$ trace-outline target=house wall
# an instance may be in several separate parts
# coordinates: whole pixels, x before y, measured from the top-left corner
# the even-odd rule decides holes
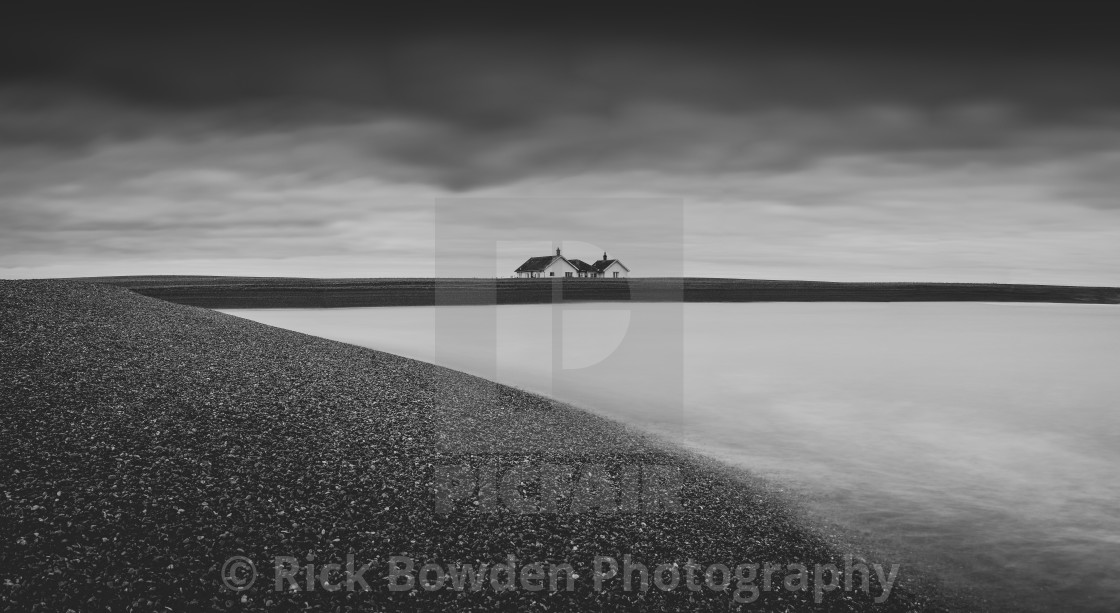
[[[561,259],[557,259],[545,269],[541,276],[544,277],[550,277],[549,272],[555,273],[554,277],[564,277],[566,273],[571,272],[573,277],[577,276],[577,269]]]
[[[629,276],[629,272],[622,266],[618,262],[614,262],[604,270],[603,276],[606,278],[613,278],[615,272],[618,272],[618,278],[626,278]]]

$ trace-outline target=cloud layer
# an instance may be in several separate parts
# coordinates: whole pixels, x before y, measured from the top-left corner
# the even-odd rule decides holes
[[[917,15],[876,10],[717,16],[706,12],[564,13],[533,19],[509,9],[428,16],[412,13],[323,15],[243,12],[215,24],[212,14],[29,15],[2,41],[0,65],[0,276],[208,272],[353,276],[433,274],[437,219],[455,219],[463,233],[496,231],[512,240],[577,241],[594,226],[597,240],[631,247],[641,273],[763,277],[1025,281],[1114,284],[1120,268],[1120,84],[1114,79],[1117,45],[1093,16],[1000,10],[981,14],[946,11]],[[642,227],[643,202],[680,202],[680,228]],[[685,250],[659,256],[649,237],[675,233]],[[556,214],[518,214],[508,198],[522,198],[525,211],[564,204]],[[494,264],[482,256],[466,265],[488,276]],[[439,217],[447,205],[469,214]]]

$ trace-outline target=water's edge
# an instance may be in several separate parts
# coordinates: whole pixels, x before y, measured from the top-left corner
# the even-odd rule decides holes
[[[821,531],[882,558],[896,556],[943,574],[953,582],[1024,611],[1032,601],[1038,611],[1060,604],[1068,610],[1107,610],[1120,595],[1102,593],[1116,564],[1116,547],[1094,535],[1120,528],[1120,519],[1105,505],[1120,493],[1106,450],[1120,429],[1107,411],[1109,399],[1120,395],[1108,372],[1120,343],[1120,329],[1113,307],[1035,305],[1031,308],[981,304],[845,305],[712,305],[690,305],[682,327],[688,365],[679,365],[687,402],[677,430],[660,431],[668,440],[780,484],[805,505]],[[647,419],[657,404],[659,390],[611,383],[655,366],[635,352],[576,372],[539,366],[556,357],[538,346],[554,338],[554,306],[456,307],[438,318],[431,308],[333,310],[329,326],[314,311],[228,311],[258,321],[433,362],[533,391],[655,433],[660,430]],[[563,331],[563,349],[587,363],[617,323],[598,326],[580,318],[575,335]],[[651,308],[661,328],[680,313],[681,305],[628,305],[627,335],[651,334],[645,349],[668,342],[640,324]],[[482,333],[494,337],[495,365],[480,359],[476,336],[470,344],[453,329],[472,313],[494,323]],[[1078,414],[1097,421],[1088,431],[1071,425]],[[609,312],[587,307],[605,322]]]

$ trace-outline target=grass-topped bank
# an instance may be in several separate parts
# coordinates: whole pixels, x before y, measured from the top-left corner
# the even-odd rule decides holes
[[[1015,284],[830,282],[704,278],[558,279],[379,278],[363,279],[266,278],[206,276],[135,276],[74,279],[120,286],[145,295],[177,303],[212,308],[302,308],[494,304],[530,304],[596,301],[740,302],[775,302],[843,301],[852,302],[943,301],[1090,303],[1120,304],[1120,288]]]
[[[684,568],[768,563],[777,569],[764,584],[762,568],[754,581],[759,597],[743,610],[913,611],[943,609],[937,597],[914,581],[903,560],[854,561],[904,564],[885,603],[876,604],[885,586],[872,572],[866,593],[857,580],[834,589],[813,591],[813,568],[830,563],[843,570],[854,558],[805,523],[775,487],[632,432],[624,426],[528,393],[413,360],[253,323],[209,310],[159,301],[111,286],[58,281],[1,281],[0,486],[0,602],[9,610],[605,610],[636,611],[735,610],[732,591],[711,590],[702,569],[687,588]],[[456,591],[446,577],[440,589],[390,591],[386,578],[391,555],[447,569],[508,563],[570,564],[577,576],[572,590],[495,589],[487,573],[482,589]],[[681,582],[675,589],[623,590],[621,575],[595,587],[592,564],[597,555],[647,564],[677,563]],[[667,467],[681,476],[676,505],[627,505],[627,483],[635,467]],[[548,507],[530,512],[492,503],[496,484],[499,499],[545,500],[544,468],[569,467]],[[253,560],[261,576],[247,591],[234,592],[223,583],[222,566],[235,555]],[[348,591],[343,574],[348,558],[370,566],[367,591]],[[476,475],[474,488],[457,483],[450,503],[439,495],[448,467]],[[274,590],[274,560],[295,561],[297,589]],[[810,570],[805,591],[785,589],[798,563]],[[618,487],[588,498],[589,475]],[[322,576],[307,589],[307,565]]]

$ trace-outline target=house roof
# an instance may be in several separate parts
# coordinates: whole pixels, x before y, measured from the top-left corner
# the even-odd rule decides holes
[[[579,259],[570,259],[567,261],[576,267],[577,271],[582,272],[594,272],[596,269],[591,265]]]
[[[515,272],[543,272],[547,267],[551,265],[557,260],[562,261],[570,265],[573,269],[580,270],[579,267],[563,256],[557,255],[531,257],[515,270]]]
[[[615,263],[617,263],[628,272],[631,270],[623,264],[622,264],[620,260],[614,259],[608,259],[606,260],[600,260],[595,262],[592,266],[599,272],[603,272],[610,266]]]
[[[568,259],[560,255],[551,255],[547,256],[533,257],[527,260],[519,267],[515,271],[515,273],[530,272],[542,272],[557,260],[561,260],[570,265],[574,269],[580,272],[603,272],[614,263],[617,263],[629,273],[630,269],[616,259],[600,260],[590,264],[579,259]]]
[[[551,255],[550,256],[534,257],[528,259],[528,260],[515,270],[515,272],[541,272],[555,260],[559,256]]]

